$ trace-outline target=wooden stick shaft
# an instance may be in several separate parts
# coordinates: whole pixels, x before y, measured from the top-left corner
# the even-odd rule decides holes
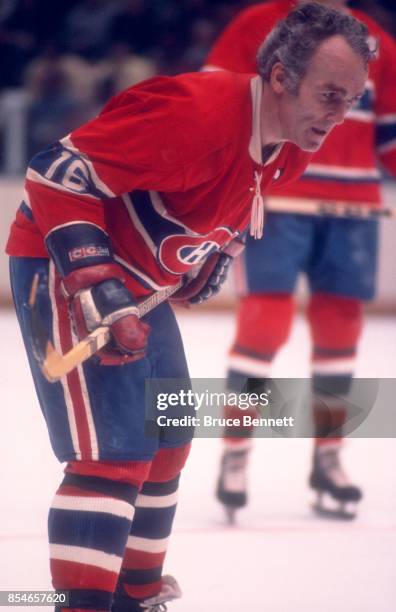
[[[273,212],[295,214],[324,216],[345,218],[360,219],[396,218],[396,208],[374,208],[368,203],[360,203],[352,204],[349,202],[334,200],[283,197],[273,196],[269,196],[266,200],[266,210]]]
[[[41,366],[42,371],[46,378],[52,383],[67,374],[94,354],[109,342],[111,336],[109,327],[103,326],[96,329],[64,355],[58,353],[50,343],[47,344],[46,357]],[[152,310],[161,303],[165,301],[182,286],[182,279],[177,284],[166,288],[153,294],[138,304],[139,319]]]

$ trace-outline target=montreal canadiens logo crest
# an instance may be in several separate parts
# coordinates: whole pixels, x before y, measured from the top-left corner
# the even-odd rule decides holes
[[[202,263],[209,255],[218,250],[234,236],[232,232],[226,228],[219,228],[205,235],[192,236],[186,235],[175,235],[169,236],[162,241],[158,253],[159,260],[162,266],[169,272],[176,274],[183,274],[187,272],[194,266]]]

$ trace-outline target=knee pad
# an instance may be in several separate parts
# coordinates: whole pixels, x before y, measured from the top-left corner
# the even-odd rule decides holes
[[[237,318],[237,332],[233,350],[238,352],[238,348],[247,349],[258,356],[273,356],[288,338],[294,311],[294,301],[291,294],[277,294],[253,294],[245,297],[240,301]]]
[[[151,461],[126,461],[122,462],[110,461],[69,461],[64,470],[66,474],[74,474],[84,476],[91,476],[116,481],[122,481],[140,487],[142,483],[146,480],[150,471]]]
[[[313,343],[316,349],[324,349],[355,352],[357,343],[361,334],[363,319],[362,308],[362,304],[359,300],[328,294],[314,294],[311,299],[308,309],[308,316],[310,324]]]
[[[163,448],[158,451],[157,452],[152,462],[150,471],[147,480],[154,482],[164,482],[176,478],[184,466],[190,452],[191,444],[186,445],[174,448]]]

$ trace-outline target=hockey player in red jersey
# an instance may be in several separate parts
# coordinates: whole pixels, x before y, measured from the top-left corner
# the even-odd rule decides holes
[[[242,285],[242,297],[239,304],[236,337],[229,355],[228,381],[231,388],[250,376],[265,378],[270,375],[270,366],[280,347],[287,341],[294,311],[293,294],[298,274],[303,271],[307,276],[311,294],[308,311],[313,348],[312,353],[313,413],[315,440],[310,486],[321,496],[328,493],[326,504],[315,506],[321,511],[333,510],[336,515],[345,518],[353,517],[352,505],[361,499],[361,490],[351,483],[340,463],[341,435],[336,438],[331,432],[342,428],[346,418],[345,403],[354,370],[358,342],[362,328],[362,302],[374,296],[377,247],[377,223],[372,220],[332,219],[276,213],[276,205],[291,212],[298,203],[311,205],[341,201],[353,206],[365,205],[374,208],[381,206],[379,161],[396,177],[396,47],[392,39],[371,19],[362,12],[348,9],[344,0],[328,0],[322,3],[352,14],[368,26],[371,37],[378,42],[377,58],[372,62],[364,96],[350,111],[343,125],[329,135],[323,147],[313,157],[301,180],[285,186],[270,186],[267,203],[272,212],[267,212],[263,241],[248,240],[243,260],[238,266],[238,279]],[[224,69],[242,73],[253,71],[258,46],[263,35],[300,2],[291,0],[279,0],[253,6],[240,13],[221,35],[207,59],[206,70]],[[247,503],[246,481],[247,465],[251,442],[249,438],[229,440],[226,436],[217,493],[219,499],[231,512]],[[340,93],[334,89],[318,93],[336,105]],[[330,383],[338,399],[331,399],[319,390]]]
[[[112,99],[100,116],[34,157],[27,171],[25,196],[13,225],[8,245],[13,295],[41,407],[57,459],[66,462],[65,476],[55,496],[48,516],[52,581],[55,588],[69,591],[69,603],[62,609],[125,612],[164,610],[167,601],[180,595],[176,581],[161,574],[176,507],[179,476],[188,454],[191,433],[163,428],[149,437],[145,429],[145,381],[150,378],[189,379],[178,327],[168,304],[163,303],[141,320],[137,317],[138,298],[178,283],[179,279],[204,261],[213,263],[201,267],[200,289],[187,299],[198,304],[218,290],[230,259],[225,250],[250,224],[252,234],[261,235],[263,194],[272,182],[283,183],[296,178],[305,168],[310,152],[318,149],[326,133],[342,120],[355,99],[362,95],[371,53],[366,28],[351,18],[310,3],[281,22],[261,50],[259,76],[228,73],[182,75],[172,78],[155,78],[131,88]],[[30,341],[26,304],[34,274],[40,273],[39,309],[55,348],[65,353],[82,336],[102,325],[110,327],[112,342],[54,385],[47,382],[35,361]],[[331,82],[343,92],[336,107],[317,97],[317,89]],[[289,71],[286,61],[297,41],[305,39],[298,67]],[[169,406],[167,416],[180,413],[180,406]]]

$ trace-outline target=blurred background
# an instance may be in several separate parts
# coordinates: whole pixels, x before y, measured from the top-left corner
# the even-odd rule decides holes
[[[211,46],[220,32],[236,13],[255,2],[238,0],[56,0],[0,0],[0,195],[1,199],[0,218],[0,304],[7,307],[10,303],[7,262],[3,252],[9,226],[19,202],[27,161],[37,152],[98,113],[109,98],[118,91],[156,74],[173,74],[200,69]],[[378,287],[378,298],[371,308],[383,312],[396,312],[396,288],[393,279],[392,263],[396,238],[396,224],[385,220],[382,224],[382,241]],[[396,6],[393,0],[358,0],[349,4],[369,13],[396,38]],[[231,289],[227,286],[221,297],[207,307],[228,308],[233,302]],[[394,193],[390,182],[384,181],[387,203],[394,201]]]

